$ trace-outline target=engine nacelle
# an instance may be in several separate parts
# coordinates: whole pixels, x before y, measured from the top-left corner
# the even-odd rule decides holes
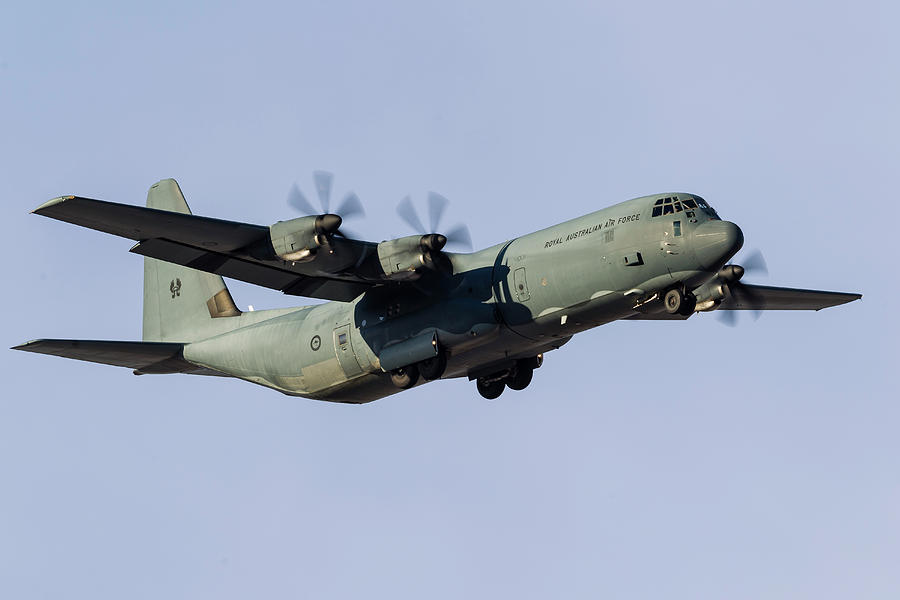
[[[284,260],[292,262],[306,262],[314,259],[318,248],[330,245],[330,236],[340,228],[342,220],[338,215],[329,214],[314,216],[307,216],[279,222],[269,227],[272,247],[276,255]]]
[[[446,242],[446,237],[439,234],[429,234],[425,235],[414,235],[378,243],[377,250],[378,259],[382,270],[387,278],[395,280],[410,280],[420,278],[422,269],[436,269],[436,257]]]
[[[728,284],[739,281],[744,274],[744,269],[737,265],[727,265],[719,270],[714,278],[697,288],[692,292],[696,299],[695,311],[708,311],[716,309],[723,300],[728,296],[729,292]]]

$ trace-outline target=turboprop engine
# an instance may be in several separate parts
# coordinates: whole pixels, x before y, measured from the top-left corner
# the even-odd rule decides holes
[[[322,215],[301,217],[285,221],[280,221],[269,227],[272,247],[276,255],[284,260],[292,262],[307,262],[313,260],[319,248],[330,246],[333,234],[337,232],[342,223],[342,219],[339,215],[327,213]]]
[[[378,260],[385,277],[394,280],[409,280],[418,279],[421,275],[423,270],[437,270],[442,256],[441,251],[448,239],[442,234],[426,234],[409,236],[386,241],[379,243],[377,247]]]
[[[736,284],[744,274],[744,269],[737,265],[727,265],[718,271],[714,278],[694,290],[693,293],[696,298],[696,311],[707,311],[714,310],[725,299],[729,292],[729,284]]]
[[[702,285],[693,291],[696,301],[695,311],[708,311],[715,310],[726,297],[737,295],[751,300],[757,295],[740,281],[747,270],[742,265],[730,264],[721,268],[713,279]],[[762,260],[753,258],[754,263]],[[747,268],[756,269],[761,268],[752,266]]]

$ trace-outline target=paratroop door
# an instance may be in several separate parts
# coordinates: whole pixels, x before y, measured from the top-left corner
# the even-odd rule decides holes
[[[334,346],[337,357],[344,372],[347,377],[352,377],[362,373],[362,369],[353,349],[350,332],[350,325],[346,324],[339,327],[334,330]]]

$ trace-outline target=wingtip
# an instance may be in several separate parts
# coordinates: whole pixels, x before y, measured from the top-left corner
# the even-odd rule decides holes
[[[862,298],[862,294],[856,293],[847,293],[844,300],[839,304],[847,304],[856,301],[860,300]]]
[[[68,195],[70,196],[63,196],[54,198],[42,204],[36,208],[31,211],[30,210],[30,214],[41,214],[41,211],[45,211],[45,210],[69,200],[75,199],[75,196]]]
[[[9,348],[12,350],[27,350],[29,346],[30,346],[39,340],[30,340],[26,342]]]

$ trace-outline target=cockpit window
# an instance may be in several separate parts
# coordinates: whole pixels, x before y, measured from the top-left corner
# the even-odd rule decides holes
[[[715,219],[719,218],[717,214],[703,199],[698,197],[695,198],[674,196],[657,199],[654,204],[652,213],[652,217],[673,214],[688,210],[700,209],[710,217]]]

